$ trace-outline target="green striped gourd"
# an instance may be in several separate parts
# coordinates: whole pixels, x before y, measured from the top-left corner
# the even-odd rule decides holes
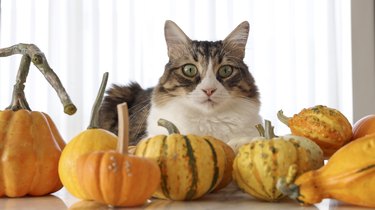
[[[270,122],[266,120],[265,130],[261,125],[256,126],[261,133],[261,137],[257,137],[250,142],[240,147],[233,164],[233,178],[236,184],[245,192],[260,200],[271,201],[277,201],[285,196],[277,189],[277,180],[281,177],[285,177],[288,173],[289,166],[296,165],[298,169],[297,174],[299,175],[307,171],[319,168],[324,164],[323,152],[317,144],[307,138],[291,135],[276,137],[273,133],[273,128]]]
[[[167,128],[170,134],[168,135],[158,135],[141,141],[136,145],[135,155],[155,159],[158,163],[161,170],[161,181],[159,186],[153,196],[157,198],[175,200],[193,200],[199,198],[212,191],[222,180],[226,164],[225,152],[222,146],[216,142],[218,140],[212,137],[204,137],[190,134],[186,135],[180,134],[177,128],[171,123],[165,120],[161,119],[158,124]]]

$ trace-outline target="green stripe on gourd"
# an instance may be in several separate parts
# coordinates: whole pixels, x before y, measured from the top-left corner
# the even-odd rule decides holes
[[[219,171],[218,164],[217,155],[214,147],[210,141],[206,139],[204,139],[210,147],[210,148],[212,152],[214,164],[214,173],[212,181],[210,187],[206,193],[208,193],[212,191],[216,186],[218,182],[219,175]]]
[[[193,149],[190,141],[188,137],[187,139],[187,136],[183,136],[186,144],[187,150],[186,156],[187,154],[188,158],[188,161],[189,165],[192,175],[191,185],[187,193],[186,194],[185,200],[192,200],[196,194],[198,181],[198,173],[196,165],[196,160],[195,158]]]

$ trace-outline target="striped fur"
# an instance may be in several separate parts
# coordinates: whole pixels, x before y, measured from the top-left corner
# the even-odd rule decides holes
[[[145,90],[135,83],[125,86],[114,86],[108,90],[101,111],[101,127],[117,133],[117,115],[115,106],[119,103],[126,101],[130,107],[131,125],[130,129],[131,139],[131,144],[135,144],[142,138],[148,136],[167,133],[161,128],[156,123],[159,118],[164,118],[176,124],[183,133],[194,133],[200,135],[213,135],[225,142],[237,137],[257,135],[256,131],[250,127],[261,122],[259,114],[260,101],[258,89],[252,76],[243,60],[250,25],[244,21],[223,40],[217,41],[201,41],[191,40],[173,21],[167,21],[165,25],[165,34],[168,50],[169,61],[165,66],[165,70],[156,87]],[[187,76],[184,72],[185,65],[194,65],[198,71],[195,76]],[[222,77],[219,71],[223,66],[229,66],[232,72],[228,77]]]

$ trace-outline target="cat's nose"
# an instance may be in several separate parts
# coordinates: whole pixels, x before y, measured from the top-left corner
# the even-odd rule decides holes
[[[202,91],[208,96],[210,96],[218,89],[214,88],[208,88],[206,89],[202,89]]]

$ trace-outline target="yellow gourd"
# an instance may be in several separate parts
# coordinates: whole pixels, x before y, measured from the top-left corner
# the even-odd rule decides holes
[[[110,132],[103,129],[98,128],[98,116],[98,109],[103,97],[105,88],[107,81],[108,77],[108,73],[103,74],[103,80],[96,100],[93,107],[92,114],[90,122],[88,129],[80,133],[68,142],[68,143],[62,152],[59,162],[58,171],[61,181],[67,190],[69,192],[73,195],[78,198],[85,199],[91,199],[84,191],[81,186],[79,180],[78,182],[76,167],[77,163],[77,159],[82,155],[88,153],[96,151],[107,150],[115,149],[117,144],[117,136]]]
[[[257,137],[250,142],[241,146],[233,164],[233,177],[235,182],[242,190],[258,199],[268,201],[277,201],[285,196],[278,190],[276,188],[278,178],[285,176],[288,172],[289,166],[295,164],[299,166],[298,174],[301,174],[307,171],[321,167],[323,164],[323,152],[315,143],[303,137],[293,136],[286,136],[276,137],[273,133],[273,129],[270,122],[266,120],[265,131],[263,131],[262,126],[258,125],[257,127],[260,131],[262,137]]]
[[[324,198],[330,198],[356,205],[375,208],[375,201],[374,197],[375,193],[375,133],[352,141],[344,146],[331,156],[326,165],[316,170],[307,172],[298,177],[293,171],[287,176],[292,177],[297,177],[295,181],[291,178],[287,181],[286,179],[279,179],[278,188],[285,194],[303,204],[313,204],[321,202]],[[298,166],[293,166],[297,168]]]

